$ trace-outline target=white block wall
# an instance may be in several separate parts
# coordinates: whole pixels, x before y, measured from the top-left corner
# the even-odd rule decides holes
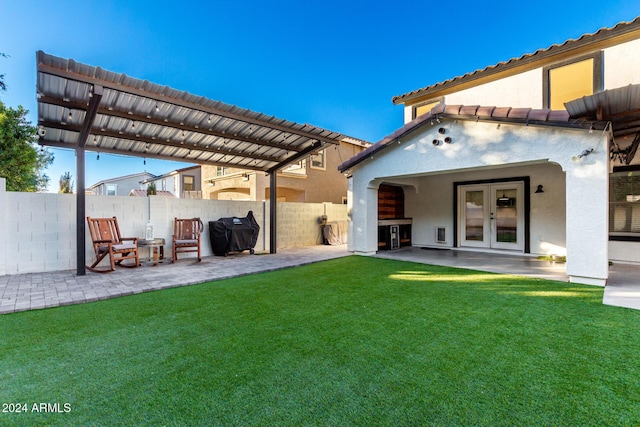
[[[67,270],[76,270],[76,195],[61,194],[5,192],[5,178],[0,179],[0,275]],[[86,215],[94,217],[117,217],[123,237],[143,237],[145,224],[150,219],[154,226],[154,236],[165,238],[165,257],[171,257],[171,240],[174,218],[201,218],[205,226],[201,248],[203,256],[212,255],[210,243],[208,222],[224,217],[244,217],[251,209],[260,227],[260,234],[255,249],[260,251],[269,249],[269,202],[175,199],[153,196],[149,198],[86,195]],[[347,205],[287,203],[278,203],[278,248],[313,245],[321,243],[318,239],[320,235],[319,217],[326,213],[331,221],[347,220]],[[87,228],[85,243],[87,264],[92,263],[95,258]],[[182,253],[181,258],[196,255]],[[147,256],[144,248],[140,255]]]

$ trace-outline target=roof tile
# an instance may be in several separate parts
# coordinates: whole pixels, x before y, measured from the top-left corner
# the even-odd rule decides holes
[[[515,119],[527,119],[529,114],[532,109],[530,108],[512,108],[509,112],[508,114],[508,118]]]
[[[460,109],[460,114],[463,115],[476,115],[476,111],[478,110],[479,106],[475,105],[476,106],[471,105],[473,106],[462,106]]]

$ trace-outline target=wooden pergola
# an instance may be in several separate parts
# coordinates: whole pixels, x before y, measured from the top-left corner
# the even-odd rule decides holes
[[[38,51],[36,55],[37,63],[37,91],[39,144],[47,146],[72,149],[76,151],[77,207],[77,275],[85,275],[85,152],[89,151],[245,169],[265,172],[270,175],[270,253],[276,253],[277,172],[288,165],[317,152],[328,144],[338,145],[345,135],[306,124],[299,124],[142,80],[54,56]]]

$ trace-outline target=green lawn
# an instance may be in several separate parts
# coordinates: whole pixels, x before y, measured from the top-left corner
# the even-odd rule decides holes
[[[0,413],[0,425],[333,425],[436,425],[531,426],[638,425],[640,421],[640,311],[603,306],[601,288],[354,256],[302,267],[80,305],[0,316],[0,404],[26,403],[27,413]],[[58,403],[61,413],[33,413],[33,403]]]

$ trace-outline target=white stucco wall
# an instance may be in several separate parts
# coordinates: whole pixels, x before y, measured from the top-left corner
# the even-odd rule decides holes
[[[548,163],[519,166],[426,176],[418,179],[420,192],[416,192],[413,187],[405,186],[405,212],[407,217],[413,218],[413,227],[412,242],[414,246],[453,247],[454,221],[452,210],[454,199],[454,182],[494,179],[506,179],[526,176],[530,178],[530,217],[530,250],[532,254],[557,255],[566,255],[565,220],[565,176],[559,165]],[[435,227],[443,226],[447,228],[447,240],[444,244],[435,241]],[[536,194],[537,185],[543,185],[544,192]]]
[[[521,73],[483,84],[444,95],[446,105],[473,105],[524,108],[544,108],[543,101],[543,66]],[[640,40],[632,40],[618,45],[603,49],[603,82],[604,90],[621,87],[631,84],[640,84],[640,75],[637,71],[640,67]],[[412,106],[404,106],[404,124],[412,120]],[[569,59],[570,57],[561,60]]]
[[[554,179],[561,174],[547,163],[556,163],[564,172],[566,186],[565,197],[565,224],[559,224],[562,215],[551,206],[543,208],[532,195],[532,213],[543,216],[555,216],[556,223],[552,226],[544,225],[543,221],[536,220],[537,227],[531,230],[532,247],[535,239],[540,251],[545,241],[561,243],[562,238],[553,236],[558,234],[558,227],[564,227],[567,256],[567,272],[573,280],[584,283],[603,284],[608,275],[608,151],[606,147],[606,137],[597,132],[591,134],[583,130],[503,124],[498,129],[495,123],[487,123],[446,119],[433,126],[426,124],[393,146],[375,154],[372,159],[365,160],[354,168],[352,180],[354,199],[352,209],[353,228],[351,234],[353,251],[365,254],[377,251],[377,189],[380,183],[398,181],[416,188],[418,198],[429,193],[429,180],[447,179],[461,181],[456,176],[435,178],[424,176],[438,174],[486,177],[498,177],[505,174],[521,176],[529,171],[538,174],[537,178],[542,179],[543,169],[536,170],[539,164],[551,171],[552,175],[546,178],[549,191],[559,183]],[[444,127],[454,143],[434,146],[431,141],[443,138],[438,132],[439,127]],[[593,153],[577,162],[571,159],[584,150],[595,148]],[[451,216],[451,200],[444,199],[444,204],[449,206]],[[531,186],[544,182],[532,179]],[[415,220],[417,212],[409,211]],[[556,208],[562,204],[555,200]],[[499,170],[509,166],[509,171]],[[430,205],[438,201],[434,198]]]
[[[604,50],[604,85],[605,89],[610,89],[625,86],[631,84],[636,84],[640,83],[640,73],[637,72],[640,67],[640,40],[635,40],[608,48]]]

